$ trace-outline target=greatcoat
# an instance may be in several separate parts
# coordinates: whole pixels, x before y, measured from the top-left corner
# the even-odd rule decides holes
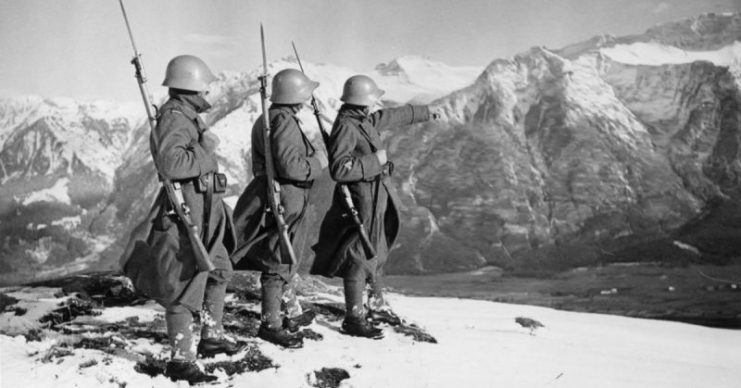
[[[208,128],[197,115],[211,107],[204,99],[196,95],[174,94],[159,110],[156,127],[150,136],[150,149],[161,177],[167,177],[181,186],[184,200],[191,212],[192,221],[201,229],[201,237],[212,261],[219,273],[229,272],[233,269],[228,258],[235,245],[235,237],[229,207],[222,202],[222,193],[213,193],[210,208],[210,220],[206,238],[203,237],[206,192],[197,189],[199,180],[213,184],[213,173],[218,171],[216,155],[202,146],[203,134]],[[202,306],[208,272],[198,272],[192,248],[183,224],[171,210],[172,205],[162,187],[146,219],[133,230],[127,247],[121,259],[125,274],[131,278],[136,289],[167,307],[174,303],[181,303],[192,311],[199,311]]]
[[[399,199],[393,186],[389,180],[389,164],[382,166],[374,153],[383,147],[379,131],[429,120],[430,115],[428,107],[409,105],[397,108],[383,109],[368,115],[366,108],[344,105],[340,110],[334,124],[328,146],[330,174],[337,183],[330,208],[321,224],[318,243],[313,246],[316,255],[310,273],[331,277],[338,276],[343,278],[356,275],[350,273],[351,264],[359,263],[370,272],[371,278],[380,272],[387,259],[389,248],[393,246],[399,232]],[[356,226],[348,212],[340,190],[340,183],[348,186],[354,204],[377,252],[375,259],[367,260]]]
[[[297,257],[297,265],[290,265],[290,260],[280,247],[277,224],[271,213],[265,211],[270,208],[267,197],[267,179],[265,165],[264,139],[265,129],[262,114],[253,125],[251,136],[252,142],[252,167],[254,178],[239,197],[234,213],[234,221],[237,238],[237,249],[230,257],[236,268],[259,271],[281,275],[287,282],[291,276],[298,268],[302,257]],[[300,227],[309,204],[309,195],[313,181],[321,175],[322,167],[314,147],[304,133],[296,116],[299,106],[273,104],[269,109],[271,132],[270,141],[276,180],[280,185],[280,198],[290,239],[296,252],[301,252],[295,245],[299,239],[296,233],[306,230]]]

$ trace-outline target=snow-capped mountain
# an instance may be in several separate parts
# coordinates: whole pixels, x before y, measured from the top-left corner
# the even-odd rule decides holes
[[[481,73],[484,67],[474,66],[452,66],[439,62],[415,56],[404,56],[387,63],[376,66],[373,73],[369,74],[386,92],[382,98],[387,101],[420,104],[426,104],[451,92],[469,86]]]
[[[741,86],[741,14],[707,15],[654,27],[644,34],[625,37],[600,36],[559,49],[535,47],[512,58],[495,60],[485,68],[455,67],[416,57],[405,57],[377,66],[372,75],[386,92],[384,103],[390,106],[411,102],[430,102],[442,111],[445,120],[383,134],[396,168],[395,181],[403,197],[403,233],[387,268],[391,273],[420,273],[470,269],[489,263],[506,266],[523,261],[539,263],[563,260],[576,263],[589,262],[641,241],[668,236],[701,213],[712,200],[737,200],[741,163],[738,159]],[[114,267],[129,231],[145,214],[158,187],[148,148],[148,129],[138,106],[130,116],[105,107],[31,99],[32,103],[3,101],[0,105],[3,177],[0,226],[7,235],[2,249],[6,272],[39,270],[44,262],[26,257],[58,257],[58,247],[67,247],[56,267],[80,257],[92,257],[95,247],[106,247],[95,260]],[[250,130],[260,112],[258,75],[261,69],[246,73],[221,73],[210,94],[214,107],[204,119],[222,140],[218,150],[221,169],[228,174],[232,199],[251,181]],[[326,64],[304,63],[307,75],[321,83],[316,95],[325,114],[331,118],[337,112],[343,81],[357,71]],[[305,109],[300,116],[310,137],[322,148],[313,114]],[[86,236],[57,244],[59,226]],[[298,65],[290,58],[271,63],[269,73]],[[316,223],[327,204],[319,200],[309,217]],[[318,199],[329,197],[329,181],[317,185]],[[81,205],[81,198],[94,198]]]
[[[15,99],[8,98],[0,100],[0,138],[3,181],[53,174],[71,174],[78,173],[97,174],[111,183],[115,168],[120,162],[122,154],[128,143],[131,130],[142,118],[137,106],[131,103],[121,104],[100,101],[82,102],[62,98],[46,99],[36,96],[28,96]]]
[[[136,105],[97,101],[80,102],[64,98],[46,99],[35,96],[0,99],[0,233],[3,237],[0,265],[5,276],[13,278],[12,271],[32,271],[43,276],[46,268],[65,267],[62,272],[74,268],[80,269],[100,260],[96,253],[115,240],[92,227],[96,212],[111,194],[115,170],[121,164],[133,129],[143,118]]]
[[[417,260],[390,261],[404,270],[426,271],[478,266],[482,258],[502,266],[524,261],[538,263],[561,260],[584,264],[586,258],[615,256],[615,252],[640,241],[663,238],[697,215],[711,200],[738,200],[740,168],[739,151],[741,34],[739,14],[709,15],[654,28],[644,35],[621,38],[602,36],[558,50],[536,47],[511,59],[494,60],[474,84],[437,101],[448,122],[425,125],[407,133],[388,134],[392,153],[399,159],[397,181],[410,205],[407,211],[407,238],[423,244],[394,251]]]

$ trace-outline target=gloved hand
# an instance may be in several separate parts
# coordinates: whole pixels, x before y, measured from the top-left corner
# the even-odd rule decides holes
[[[378,150],[375,154],[378,160],[380,165],[384,166],[387,162],[388,161],[387,158],[386,150]]]
[[[201,137],[200,144],[207,152],[213,153],[216,149],[220,143],[220,139],[214,133],[209,130],[207,130],[202,133]]]
[[[318,149],[314,154],[314,155],[318,160],[322,169],[326,168],[328,165],[328,160],[326,152],[324,150]]]
[[[435,104],[428,105],[428,108],[430,116],[430,120],[439,121],[442,117],[443,108],[442,110],[442,104],[438,103],[433,103]]]

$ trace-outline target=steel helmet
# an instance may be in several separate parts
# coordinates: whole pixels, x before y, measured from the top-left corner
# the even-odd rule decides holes
[[[361,106],[373,106],[385,92],[379,88],[375,82],[370,77],[363,75],[355,75],[346,80],[340,100],[349,104]]]
[[[272,102],[280,104],[300,104],[310,99],[313,92],[319,85],[319,83],[311,80],[301,71],[294,69],[284,69],[277,73],[272,80],[272,93],[270,99]]]
[[[181,55],[173,58],[167,66],[165,79],[161,85],[171,88],[180,89],[199,92],[207,90],[210,83],[217,79],[213,74],[204,61],[197,57],[192,55]]]

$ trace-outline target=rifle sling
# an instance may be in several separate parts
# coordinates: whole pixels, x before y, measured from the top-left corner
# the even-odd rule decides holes
[[[204,208],[203,212],[202,233],[202,239],[205,247],[208,249],[209,243],[210,224],[212,204],[214,187],[214,174],[210,172],[202,176],[205,181],[206,190],[204,193]]]

